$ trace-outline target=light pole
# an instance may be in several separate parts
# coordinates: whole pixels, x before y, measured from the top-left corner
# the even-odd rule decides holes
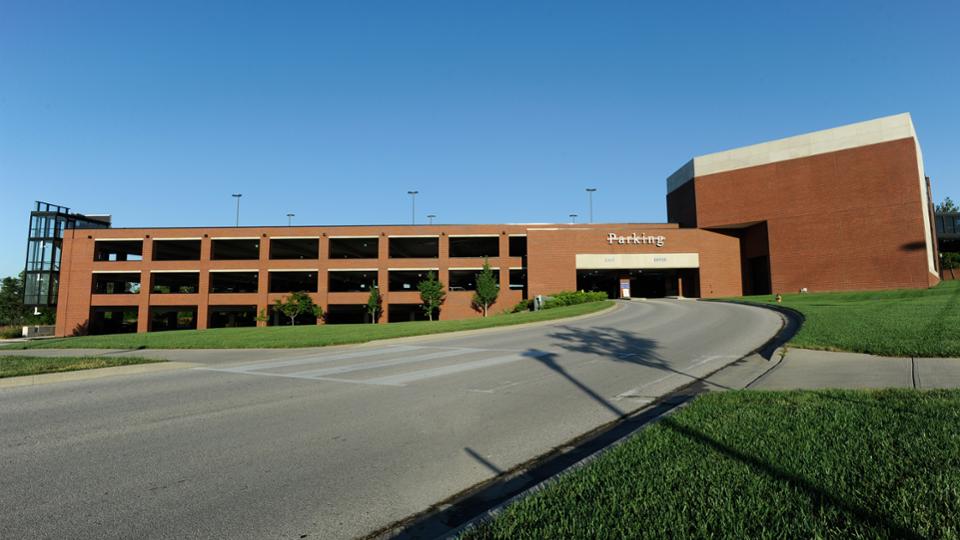
[[[435,214],[429,214],[427,216],[429,220],[429,224],[432,225],[433,223],[433,219],[437,217]]]
[[[231,195],[236,199],[236,227],[239,227],[239,222],[240,200],[241,196],[242,198],[242,193],[236,193]]]
[[[292,224],[292,218],[296,215],[293,213],[289,213],[285,215],[288,217],[288,226],[291,226]]]
[[[573,213],[572,213],[568,215],[571,219],[571,223],[574,224],[576,223],[576,219],[578,215],[579,214]]]
[[[419,192],[416,190],[406,192],[411,196],[411,205],[412,203],[411,216],[412,224],[415,225],[415,198],[418,193]]]
[[[594,220],[593,215],[593,208],[592,199],[593,193],[598,190],[595,188],[586,188],[586,192],[588,193],[589,205],[589,222],[592,224]]]

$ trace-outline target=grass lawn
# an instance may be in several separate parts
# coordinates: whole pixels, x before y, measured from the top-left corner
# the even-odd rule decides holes
[[[241,328],[174,331],[152,333],[107,335],[43,340],[11,345],[7,349],[42,348],[177,349],[260,348],[284,348],[324,346],[365,342],[384,339],[504,326],[564,318],[596,312],[612,306],[611,300],[561,307],[535,312],[526,312],[463,320],[411,322],[378,325],[368,324]]]
[[[496,519],[462,535],[468,539],[522,538],[960,538],[960,391],[858,391],[730,392],[704,395],[682,410],[649,427],[582,468],[563,475],[543,489],[506,508]]]
[[[862,292],[783,294],[783,305],[801,311],[806,319],[800,330],[789,344],[801,348],[858,352],[889,356],[946,357],[960,357],[960,281],[949,281],[930,289],[918,289]],[[762,303],[774,303],[772,295],[742,297],[735,300]]]
[[[162,362],[166,360],[131,357],[41,357],[16,356],[0,356],[0,378],[91,369],[129,365]]]

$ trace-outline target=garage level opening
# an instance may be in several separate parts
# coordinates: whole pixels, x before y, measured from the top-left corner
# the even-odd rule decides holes
[[[225,293],[254,293],[258,292],[259,286],[259,272],[253,271],[240,271],[236,272],[223,271],[219,272],[210,272],[209,276],[210,282],[210,293],[216,294]]]
[[[330,238],[329,245],[328,255],[330,259],[374,259],[378,258],[379,248],[379,241],[377,237],[352,237],[348,238]]]
[[[294,260],[319,259],[319,239],[315,238],[291,238],[287,239],[275,238],[270,240],[269,249],[269,256],[271,260]]]
[[[138,324],[138,312],[139,310],[137,306],[112,306],[108,307],[92,307],[89,321],[89,334],[93,335],[127,333],[136,333]]]
[[[417,321],[427,321],[428,317],[421,304],[390,304],[388,311],[388,319],[390,323]],[[434,309],[433,317],[434,321],[439,319],[439,310]]]
[[[439,237],[391,237],[389,240],[389,258],[439,258]]]
[[[200,260],[201,256],[201,240],[154,240],[152,247],[152,259],[156,261],[175,261]]]
[[[92,290],[93,294],[139,294],[141,287],[141,274],[138,272],[134,273],[93,273]]]
[[[369,292],[370,288],[378,286],[378,270],[337,270],[331,269],[328,273],[328,291],[332,293],[337,292]]]
[[[208,328],[223,328],[252,327],[256,326],[257,310],[256,306],[252,305],[248,306],[211,306],[209,309],[209,321]]]
[[[94,261],[142,261],[142,246],[143,242],[141,240],[123,241],[115,241],[99,240],[95,242],[94,257]]]
[[[162,306],[164,307],[150,307],[150,311],[149,332],[176,330],[197,329],[197,306],[175,307]]]
[[[452,258],[466,258],[499,257],[499,237],[495,235],[491,236],[451,236],[449,239],[449,256]]]
[[[194,294],[198,292],[199,288],[199,272],[158,272],[156,273],[151,273],[151,294]]]
[[[326,324],[356,324],[369,323],[369,315],[366,310],[366,306],[362,304],[329,304],[323,316]]]
[[[622,285],[629,284],[630,298],[659,298],[676,296],[695,297],[699,297],[699,269],[594,269],[594,270],[577,270],[577,290],[606,292],[610,298],[620,298]]]
[[[268,274],[269,281],[268,287],[269,292],[274,293],[305,292],[314,293],[318,291],[318,277],[316,272],[306,271],[273,271]]]
[[[428,270],[425,269],[421,270],[390,270],[388,274],[389,280],[389,286],[388,290],[392,292],[417,292],[420,282],[428,280],[428,274],[432,271],[435,277],[438,273],[438,269]]]
[[[256,260],[260,258],[260,242],[256,239],[215,239],[211,241],[211,260]]]

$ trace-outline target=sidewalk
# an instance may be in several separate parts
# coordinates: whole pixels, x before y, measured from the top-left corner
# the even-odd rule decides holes
[[[751,389],[774,390],[835,388],[852,389],[877,388],[915,388],[919,389],[960,388],[960,358],[917,358],[883,357],[864,354],[807,350],[790,348],[779,364],[750,385]]]

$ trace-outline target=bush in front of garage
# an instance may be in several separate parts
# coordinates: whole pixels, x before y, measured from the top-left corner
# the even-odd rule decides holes
[[[543,303],[543,309],[549,309],[563,306],[567,306],[599,301],[607,300],[608,296],[605,292],[599,291],[588,292],[584,291],[563,291],[552,295]]]

